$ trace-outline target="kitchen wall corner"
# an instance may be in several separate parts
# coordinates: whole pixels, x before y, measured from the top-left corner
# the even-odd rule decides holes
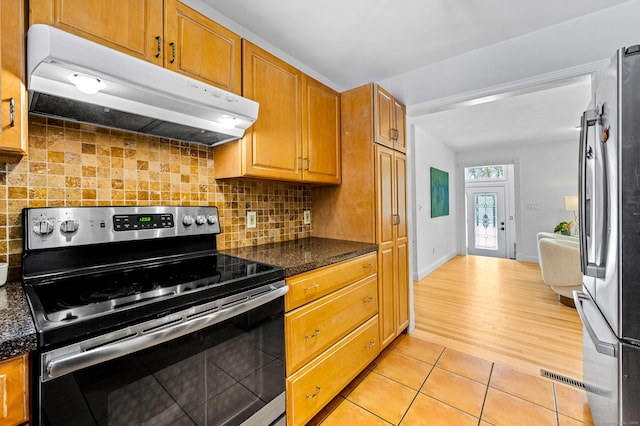
[[[311,226],[303,224],[303,210],[311,210],[311,194],[308,186],[300,184],[236,179],[218,181],[214,177],[215,160],[212,147],[169,140],[43,117],[29,116],[29,154],[16,163],[0,163],[0,207],[0,237],[0,261],[7,259],[10,265],[9,280],[19,279],[22,249],[21,210],[26,207],[124,205],[214,205],[219,207],[222,232],[218,239],[218,248],[225,249],[311,237]],[[249,230],[245,226],[246,214],[249,210],[257,212],[257,227]]]

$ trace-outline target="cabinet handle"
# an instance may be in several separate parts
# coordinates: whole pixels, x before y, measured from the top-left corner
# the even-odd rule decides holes
[[[319,335],[320,331],[319,329],[315,329],[314,333],[310,335],[305,335],[306,340],[307,339],[317,337],[315,336]]]
[[[374,347],[376,344],[374,340],[371,340],[369,344],[365,346],[366,349],[370,349]]]
[[[305,170],[310,170],[310,159],[308,158],[303,159],[306,161],[306,166]]]
[[[161,52],[161,37],[156,35],[155,40],[156,38],[157,48],[155,56],[157,58],[160,56]]]
[[[174,63],[174,62],[176,58],[176,46],[174,42],[171,42],[170,45],[172,53],[172,57],[170,61],[170,63]]]
[[[299,168],[302,170],[304,169],[304,158],[302,157],[298,157],[300,164]]]
[[[315,284],[309,287],[304,288],[304,290],[305,292],[309,290],[311,290],[315,288],[317,288],[321,285],[317,284]]]
[[[374,264],[370,263],[365,265],[362,267],[365,269],[370,269],[374,266],[372,265]]]
[[[369,303],[374,301],[374,297],[370,297],[372,296],[368,297],[364,299],[363,300],[364,303]]]
[[[10,127],[14,127],[15,125],[15,101],[13,97],[9,100],[10,125]]]
[[[313,394],[309,395],[310,394],[306,394],[306,398],[310,399],[315,397],[320,393],[321,389],[322,388],[316,385],[316,387],[315,385],[316,390]]]
[[[392,224],[395,225],[399,225],[400,223],[400,215],[396,214],[393,214],[392,217]]]

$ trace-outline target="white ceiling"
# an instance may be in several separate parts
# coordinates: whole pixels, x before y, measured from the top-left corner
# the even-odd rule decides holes
[[[585,77],[557,87],[548,88],[514,96],[499,97],[489,102],[447,110],[426,115],[414,119],[414,124],[457,152],[487,147],[536,143],[546,143],[573,140],[577,141],[581,115],[586,108],[591,98],[591,84],[589,78]]]
[[[619,4],[629,0],[539,0],[535,1],[489,0],[478,1],[468,0],[326,0],[312,3],[308,0],[201,0],[211,7],[329,79],[346,90],[371,81],[378,81],[482,47],[526,34],[545,27]]]
[[[345,90],[372,81],[400,79],[403,74],[508,40],[516,39],[541,29],[624,3],[630,0],[540,0],[533,2],[506,0],[485,0],[481,2],[469,0],[326,0],[312,4],[307,0],[200,0],[216,11],[332,82],[335,88]],[[412,117],[412,122],[458,152],[476,147],[507,143],[542,142],[576,137],[575,126],[590,97],[588,83],[582,82],[517,96],[500,97],[492,102],[470,107],[466,106],[419,117]],[[402,91],[406,100],[421,91],[414,81],[414,86],[404,87]],[[544,52],[533,51],[529,54],[545,60]],[[429,84],[420,80],[419,85]]]

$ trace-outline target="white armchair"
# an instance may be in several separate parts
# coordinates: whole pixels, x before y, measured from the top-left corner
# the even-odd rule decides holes
[[[580,270],[580,255],[578,238],[548,233],[538,233],[538,246],[539,262],[543,281],[551,287],[558,295],[561,302],[569,306],[574,306],[573,302],[572,291],[582,289],[582,274]]]

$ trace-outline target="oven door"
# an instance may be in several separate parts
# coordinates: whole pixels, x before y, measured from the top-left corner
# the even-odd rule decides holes
[[[284,299],[281,292],[279,297],[246,310],[241,306],[234,306],[234,316],[222,315],[222,320],[179,336],[142,349],[116,356],[100,357],[100,354],[114,354],[110,348],[133,347],[122,343],[135,342],[135,338],[116,341],[71,355],[60,354],[59,350],[40,353],[38,370],[35,411],[36,425],[199,425],[278,424],[284,422],[285,402],[284,324]],[[148,333],[166,335],[171,326],[164,326]],[[87,359],[85,353],[96,352]],[[206,314],[195,319],[207,318]],[[186,328],[194,328],[193,323]]]

